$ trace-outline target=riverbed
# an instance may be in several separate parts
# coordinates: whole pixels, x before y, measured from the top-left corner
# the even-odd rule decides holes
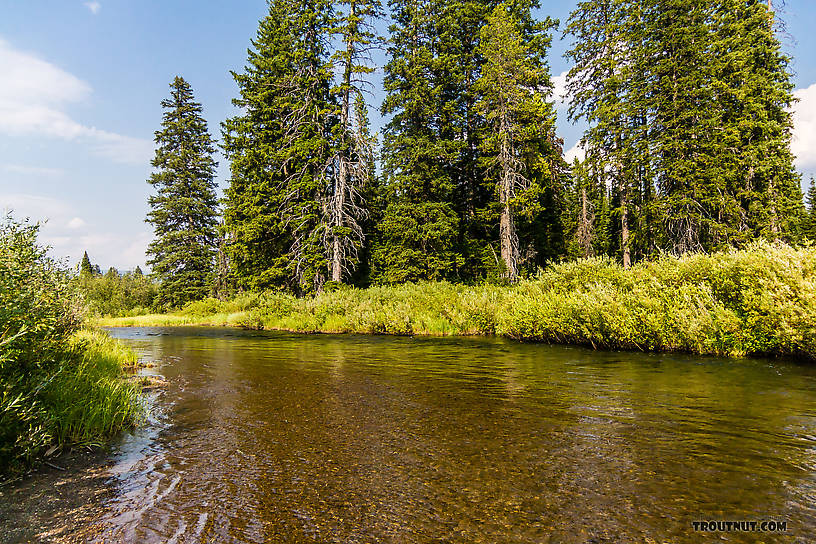
[[[816,366],[795,361],[717,358],[666,354],[600,352],[582,348],[525,344],[497,338],[430,338],[306,335],[213,328],[114,328],[109,332],[133,347],[167,385],[150,393],[148,422],[135,432],[122,437],[104,464],[72,469],[94,473],[74,484],[89,497],[76,520],[64,510],[49,513],[60,534],[47,534],[48,524],[16,538],[51,541],[130,542],[406,542],[562,543],[641,542],[810,542],[816,531]],[[695,521],[773,521],[776,532],[696,532]],[[25,501],[43,490],[36,477],[0,494],[0,500]]]

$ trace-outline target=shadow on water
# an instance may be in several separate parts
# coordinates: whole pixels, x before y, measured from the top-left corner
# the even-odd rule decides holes
[[[769,541],[805,542],[816,530],[816,368],[791,362],[705,358],[679,355],[596,352],[580,348],[520,344],[495,338],[414,338],[302,335],[199,328],[112,329],[146,359],[160,362],[155,369],[170,385],[156,398],[149,423],[122,443],[106,484],[112,491],[100,513],[98,542],[642,542],[757,541],[755,533],[693,533],[692,520],[785,520],[789,531],[764,537]]]

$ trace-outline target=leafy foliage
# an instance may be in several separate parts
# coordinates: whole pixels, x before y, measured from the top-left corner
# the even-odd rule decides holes
[[[240,299],[224,302],[211,299],[190,305],[180,314],[106,320],[107,325],[147,325],[167,322],[225,324],[303,332],[454,335],[469,334],[497,334],[521,340],[581,344],[600,349],[685,352],[734,356],[777,355],[816,359],[816,249],[760,242],[741,249],[710,254],[688,253],[680,257],[665,255],[656,260],[639,262],[627,269],[605,256],[551,265],[535,277],[510,286],[490,285],[469,286],[444,282],[422,282],[360,289],[345,287],[302,298],[279,292],[243,295]]]
[[[7,216],[0,226],[0,475],[29,466],[50,444],[97,443],[133,421],[138,415],[140,407],[135,389],[121,381],[121,364],[134,356],[103,335],[80,331],[80,313],[70,275],[60,264],[47,257],[45,249],[37,244],[38,225],[17,222]]]
[[[104,316],[139,315],[162,306],[158,302],[159,286],[149,277],[145,275],[138,269],[122,274],[115,270],[109,270],[105,275],[80,273],[79,277],[75,279],[79,291],[82,296],[87,312],[93,315]]]

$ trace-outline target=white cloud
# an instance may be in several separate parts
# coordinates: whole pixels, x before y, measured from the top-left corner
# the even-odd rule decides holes
[[[11,164],[7,164],[2,167],[5,172],[25,175],[49,177],[58,177],[63,175],[64,171],[60,169],[43,167],[38,167],[25,165]]]
[[[151,239],[151,234],[147,229],[137,232],[96,234],[100,226],[88,223],[78,215],[76,210],[61,200],[49,197],[15,193],[0,194],[0,212],[12,211],[12,215],[17,219],[30,218],[32,222],[41,222],[39,241],[42,245],[50,246],[50,253],[53,257],[66,260],[69,266],[73,266],[82,258],[83,252],[87,251],[93,262],[99,264],[104,269],[113,266],[124,270],[146,265],[145,251]]]
[[[77,142],[90,148],[94,153],[108,158],[115,162],[142,164],[149,161],[152,150],[151,140],[128,137],[85,125],[73,119],[65,110],[66,105],[88,99],[91,93],[89,85],[71,74],[31,54],[13,49],[8,43],[0,39],[0,73],[4,74],[3,83],[0,87],[0,133],[12,136],[44,136]]]
[[[98,14],[101,8],[101,4],[99,2],[95,1],[88,1],[90,2],[85,2],[84,4],[94,15]]]
[[[558,107],[564,106],[566,103],[565,94],[566,96],[566,82],[568,71],[564,71],[560,74],[552,77],[553,91],[552,97]]]
[[[585,151],[578,141],[569,150],[565,152],[564,157],[567,162],[571,164],[575,158],[582,162],[585,158]]]
[[[11,193],[13,194],[0,194],[0,208],[14,211],[14,216],[20,219],[28,217],[33,221],[44,221],[50,219],[64,224],[67,221],[60,221],[70,216],[70,209],[65,203],[55,199],[47,197],[23,194]]]
[[[79,229],[86,226],[86,222],[82,218],[78,217],[74,217],[66,224],[67,228],[74,230]]]
[[[793,153],[796,157],[796,165],[800,168],[816,167],[816,82],[808,87],[795,90],[793,95],[799,100],[792,108],[793,123],[794,127],[791,148]]]

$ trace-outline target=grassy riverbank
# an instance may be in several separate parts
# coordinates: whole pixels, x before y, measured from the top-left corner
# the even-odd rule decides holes
[[[798,356],[816,360],[816,249],[758,243],[746,249],[708,255],[696,254],[644,262],[627,270],[607,259],[591,259],[553,265],[535,277],[510,287],[492,285],[468,286],[436,282],[364,289],[346,288],[300,299],[281,293],[244,294],[224,303],[211,299],[194,303],[173,314],[98,319],[96,323],[103,326],[226,325],[302,332],[440,335],[501,335],[520,340],[586,345],[601,349],[672,351],[737,356],[765,354]]]
[[[16,473],[30,466],[45,454],[76,444],[101,444],[122,429],[137,421],[142,410],[138,387],[126,379],[124,368],[135,363],[135,354],[102,332],[82,328],[82,319],[68,273],[46,255],[36,242],[37,226],[16,223],[8,218],[0,226],[0,478]]]
[[[0,474],[12,474],[33,464],[48,450],[55,451],[74,445],[101,445],[120,431],[138,421],[143,411],[139,386],[125,378],[124,368],[136,364],[136,355],[101,331],[80,330],[71,335],[61,352],[51,354],[40,363],[50,369],[29,377],[20,377],[10,386],[6,383],[0,402]]]

